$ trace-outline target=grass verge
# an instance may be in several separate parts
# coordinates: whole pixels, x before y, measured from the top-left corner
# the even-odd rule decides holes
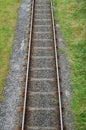
[[[70,75],[71,85],[72,89],[72,93],[70,105],[73,116],[75,126],[75,130],[86,130],[86,1],[84,0],[53,0],[54,9],[54,13],[56,22],[59,22],[61,29],[61,31],[65,40],[66,47],[67,51],[66,52],[68,59],[70,67],[71,74]]]
[[[5,79],[7,74],[9,61],[9,57],[13,41],[14,28],[16,21],[16,16],[17,16],[16,14],[19,3],[19,0],[0,0],[0,100],[2,97],[2,92],[4,84]]]

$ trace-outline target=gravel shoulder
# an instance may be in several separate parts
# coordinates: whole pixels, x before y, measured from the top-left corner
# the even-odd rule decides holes
[[[64,127],[65,130],[74,130],[74,126],[72,118],[72,115],[70,110],[70,106],[69,103],[70,105],[71,93],[72,93],[71,91],[70,80],[69,82],[70,76],[70,71],[67,59],[66,52],[66,47],[64,41],[64,40],[61,33],[59,24],[56,24],[57,41],[58,52],[59,64],[60,80],[61,84],[59,85],[61,85],[62,101],[63,111]]]
[[[21,124],[21,120],[19,120],[23,114],[18,112],[18,107],[22,102],[23,101],[21,97],[22,96],[19,96],[22,91],[23,87],[24,89],[24,84],[21,80],[24,75],[23,71],[21,71],[24,63],[25,49],[26,44],[27,44],[25,40],[26,39],[26,35],[25,35],[27,30],[26,29],[29,24],[30,5],[30,1],[32,0],[21,0],[20,2],[20,6],[18,10],[17,23],[15,28],[14,41],[10,58],[9,69],[8,75],[6,79],[5,86],[3,92],[3,99],[0,103],[0,130],[15,130],[19,128]],[[29,7],[29,11],[28,9]]]

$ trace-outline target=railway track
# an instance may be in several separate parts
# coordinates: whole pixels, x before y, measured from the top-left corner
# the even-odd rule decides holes
[[[63,130],[62,111],[61,104],[60,85],[59,80],[58,63],[57,56],[56,41],[54,23],[53,12],[52,5],[52,1],[50,0],[33,0],[32,3],[32,13],[31,18],[30,37],[29,41],[28,58],[27,68],[26,81],[25,91],[24,104],[23,114],[22,125],[22,130]]]

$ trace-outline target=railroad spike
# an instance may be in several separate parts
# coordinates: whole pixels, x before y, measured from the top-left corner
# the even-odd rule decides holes
[[[22,82],[26,82],[26,77],[23,77],[19,80]]]
[[[28,38],[27,38],[24,40],[26,44],[27,42],[28,44]]]
[[[25,90],[23,90],[19,92],[19,95],[23,97],[25,96]]]
[[[19,112],[23,112],[23,106],[19,106],[18,108],[17,106],[17,111]]]
[[[61,92],[60,92],[62,96],[63,94],[62,90]]]
[[[27,30],[26,32],[27,36],[29,34],[29,30]]]
[[[18,126],[20,127],[16,128],[16,130],[21,130],[22,128],[22,126]]]

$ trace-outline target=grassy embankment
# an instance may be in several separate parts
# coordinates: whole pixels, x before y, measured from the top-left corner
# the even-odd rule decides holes
[[[71,102],[70,105],[74,120],[75,126],[75,130],[86,130],[86,1],[84,0],[53,0],[54,7],[54,11],[55,17],[56,22],[59,22],[61,29],[61,31],[65,40],[66,47],[66,52],[68,59],[70,67],[70,71],[71,71],[70,77],[72,92]]]
[[[9,61],[9,57],[13,41],[14,28],[16,21],[16,14],[19,2],[19,0],[0,0],[0,100],[2,97],[2,92],[4,84],[5,78],[7,74]]]

